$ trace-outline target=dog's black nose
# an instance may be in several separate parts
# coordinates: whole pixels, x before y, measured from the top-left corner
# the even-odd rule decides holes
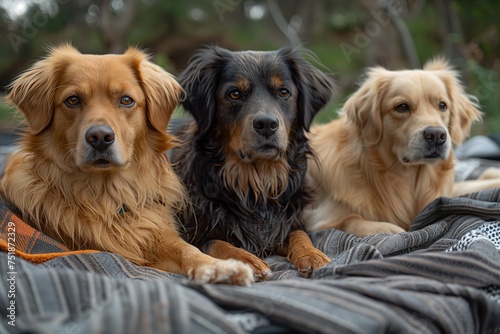
[[[434,144],[438,146],[443,145],[447,140],[447,133],[445,129],[441,127],[427,127],[423,132],[424,139],[428,142],[432,144]]]
[[[99,151],[103,151],[107,149],[113,143],[115,139],[115,135],[113,131],[109,126],[105,125],[97,125],[91,127],[86,131],[85,136],[87,143],[91,145],[95,150]]]
[[[277,118],[277,117],[269,115],[260,115],[255,118],[253,122],[253,126],[256,132],[261,135],[267,138],[271,136],[278,130],[279,126],[279,122]]]

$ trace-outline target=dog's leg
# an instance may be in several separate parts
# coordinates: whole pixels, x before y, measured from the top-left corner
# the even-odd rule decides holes
[[[271,270],[268,264],[256,256],[245,250],[241,248],[236,247],[229,243],[221,240],[212,240],[204,244],[202,248],[204,252],[216,258],[221,259],[235,259],[243,262],[249,264],[253,268],[255,276],[258,281],[263,281],[268,279],[272,276]]]
[[[473,193],[489,189],[496,188],[500,187],[500,178],[497,179],[493,178],[487,178],[483,179],[456,182],[453,187],[453,196],[459,196],[471,193]]]
[[[338,229],[355,235],[360,237],[364,237],[376,234],[383,233],[395,234],[398,233],[405,232],[405,229],[395,224],[388,222],[373,221],[367,220],[361,216],[356,214],[352,214],[345,217],[339,221],[334,221],[318,224],[322,227],[318,228],[322,230],[329,229]]]
[[[500,168],[491,167],[491,168],[486,169],[480,176],[478,179],[479,180],[488,180],[495,179],[500,180]]]
[[[313,245],[309,237],[305,231],[298,230],[291,233],[289,237],[288,247],[285,247],[282,252],[286,252],[288,259],[297,269],[300,275],[304,277],[309,277],[313,271],[330,263],[331,259]]]
[[[188,277],[200,283],[219,283],[249,286],[254,280],[254,276],[251,267],[246,264],[235,259],[217,259],[202,252],[197,248],[181,239],[169,244],[165,254],[164,260],[152,266],[162,270],[190,276]]]

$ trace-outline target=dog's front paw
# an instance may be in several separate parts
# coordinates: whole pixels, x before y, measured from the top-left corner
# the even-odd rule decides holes
[[[255,280],[259,282],[267,280],[272,277],[272,272],[268,264],[264,261],[258,257],[246,251],[243,250],[237,254],[237,258],[237,259],[251,266],[253,269]]]
[[[240,261],[232,259],[226,260],[218,260],[211,264],[203,265],[193,269],[189,273],[190,278],[200,283],[214,283],[229,284],[245,286],[250,286],[254,281],[254,276],[252,268],[246,264]]]
[[[288,260],[295,266],[302,277],[308,278],[313,271],[330,263],[331,259],[313,245],[309,237],[305,231],[298,230],[291,233],[290,236],[287,254]]]
[[[262,260],[258,259],[260,261],[255,261],[250,264],[253,268],[256,281],[265,281],[271,278],[272,276],[272,272],[268,264]]]
[[[331,259],[327,257],[324,253],[319,250],[315,248],[309,248],[300,253],[300,251],[289,253],[289,260],[297,269],[299,273],[302,277],[308,278],[314,270],[325,266],[330,263]]]

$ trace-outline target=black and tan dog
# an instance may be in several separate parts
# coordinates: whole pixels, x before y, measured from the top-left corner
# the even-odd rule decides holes
[[[324,74],[302,58],[294,48],[285,48],[272,52],[232,52],[219,47],[209,47],[197,53],[179,80],[187,93],[183,106],[195,119],[177,133],[185,143],[172,152],[175,169],[186,183],[193,208],[182,213],[187,239],[214,257],[239,259],[253,266],[257,278],[266,279],[270,273],[269,266],[259,258],[275,253],[286,255],[303,276],[309,276],[311,271],[329,263],[328,257],[313,246],[308,236],[303,231],[302,212],[311,195],[305,179],[309,149],[305,135],[315,114],[328,102],[333,92],[333,83]]]

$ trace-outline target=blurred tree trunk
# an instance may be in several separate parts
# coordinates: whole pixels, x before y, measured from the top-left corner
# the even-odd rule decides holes
[[[100,6],[101,17],[100,18],[100,28],[108,53],[122,53],[125,49],[125,45],[124,40],[127,33],[132,27],[135,18],[138,10],[138,0],[129,0],[124,3],[126,7],[124,12],[120,14],[113,13],[110,0],[102,0]]]
[[[420,67],[420,63],[412,37],[405,23],[399,14],[403,11],[402,7],[393,7],[407,5],[403,2],[393,2],[381,0],[380,1],[366,0],[357,0],[367,10],[370,15],[370,21],[368,22],[371,26],[366,25],[367,34],[370,39],[367,52],[367,62],[370,66],[374,65],[393,66],[400,67],[402,64],[401,46],[405,52],[408,65],[412,68],[416,68]],[[379,30],[376,30],[377,26]]]
[[[279,6],[276,1],[269,6],[268,2],[268,7],[275,22],[277,25],[276,17],[276,13],[273,12],[277,5],[288,26],[293,25],[292,19],[300,20],[295,24],[300,23],[300,29],[295,33],[306,43],[324,31],[325,25],[325,9],[327,6],[326,0],[311,0],[309,1],[293,0],[288,1],[286,6],[284,5]],[[282,30],[283,26],[279,28]]]
[[[443,47],[447,58],[458,60],[458,63],[461,63],[465,60],[462,52],[464,45],[464,38],[460,23],[459,17],[453,7],[452,1],[444,0],[434,0],[439,17],[441,18],[440,23],[440,30]]]
[[[276,0],[267,0],[267,6],[276,25],[287,38],[291,45],[301,45],[301,40],[296,31],[290,28],[289,21],[287,21],[279,5]]]
[[[370,41],[367,47],[366,58],[366,64],[369,66],[376,66],[378,65],[388,67],[401,64],[402,60],[401,50],[397,41],[397,36],[394,28],[389,22],[383,26],[380,23],[380,32],[374,36],[370,36]],[[377,22],[371,13],[380,11],[377,1],[369,0],[358,0],[358,2],[366,11],[369,15],[369,22]],[[362,30],[366,32],[366,28]]]

